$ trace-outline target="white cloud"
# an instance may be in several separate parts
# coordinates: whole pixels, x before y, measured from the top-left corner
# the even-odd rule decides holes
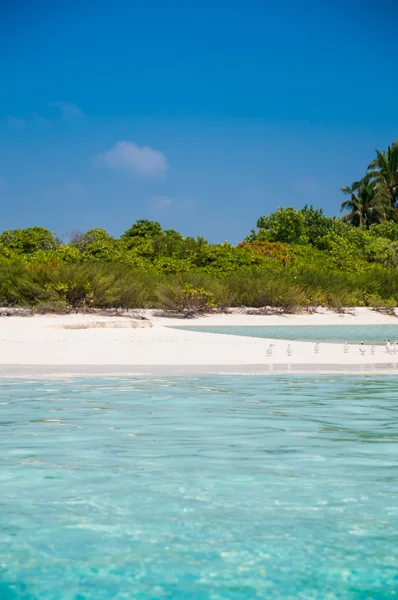
[[[77,105],[73,103],[63,102],[51,102],[48,106],[56,107],[60,112],[62,117],[82,117],[84,113]]]
[[[146,146],[140,147],[132,141],[118,141],[112,148],[107,151],[96,156],[95,159],[100,162],[113,169],[133,173],[144,175],[163,175],[166,171],[168,167],[165,157],[163,153]]]

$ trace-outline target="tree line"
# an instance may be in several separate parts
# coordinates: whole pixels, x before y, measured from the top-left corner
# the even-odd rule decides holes
[[[342,190],[351,197],[342,204],[342,211],[349,211],[341,218],[324,216],[323,210],[307,205],[301,209],[281,208],[267,216],[260,217],[255,228],[237,246],[227,243],[211,244],[203,237],[185,237],[177,231],[163,228],[157,221],[138,220],[117,239],[99,228],[84,232],[75,232],[64,242],[43,227],[36,227],[20,230],[6,230],[0,236],[0,306],[31,306],[40,311],[60,311],[118,307],[126,308],[155,307],[187,313],[231,306],[271,307],[286,310],[322,305],[340,309],[345,306],[371,306],[380,310],[392,310],[398,303],[398,145],[395,141],[385,152],[378,152],[361,180]]]

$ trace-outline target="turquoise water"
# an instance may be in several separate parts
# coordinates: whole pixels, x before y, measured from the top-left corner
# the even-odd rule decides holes
[[[235,376],[204,376],[185,378],[119,378],[52,381],[2,380],[0,399],[0,600],[149,600],[172,599],[185,600],[320,599],[391,600],[398,591],[398,409],[396,376]]]
[[[180,329],[191,331],[227,334],[243,336],[290,340],[307,341],[338,342],[358,343],[362,342],[366,343],[385,344],[386,339],[393,341],[398,340],[398,324],[396,325],[345,325],[323,326],[226,326],[191,326],[177,327]]]

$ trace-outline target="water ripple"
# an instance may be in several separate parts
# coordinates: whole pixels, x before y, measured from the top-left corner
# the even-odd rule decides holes
[[[6,380],[0,384],[0,598],[6,600],[106,600],[170,598],[187,600],[328,599],[382,600],[393,597],[398,588],[397,507],[398,378],[394,376],[222,376],[74,379],[63,381]]]

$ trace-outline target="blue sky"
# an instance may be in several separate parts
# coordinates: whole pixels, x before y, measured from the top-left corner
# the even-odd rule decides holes
[[[199,3],[151,0],[142,3],[127,1],[70,2],[17,0],[0,4],[0,192],[3,229],[42,225],[61,235],[100,226],[117,236],[139,218],[152,218],[187,235],[204,235],[212,241],[240,241],[255,224],[257,218],[285,204],[299,208],[307,203],[322,207],[328,215],[337,214],[342,198],[339,189],[362,175],[376,148],[382,148],[398,137],[398,85],[395,34],[398,12],[392,1],[382,0],[376,6],[358,0],[293,2],[204,0]]]

